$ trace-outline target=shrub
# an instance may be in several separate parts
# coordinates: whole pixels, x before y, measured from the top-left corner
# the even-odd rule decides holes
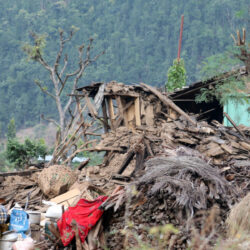
[[[39,141],[33,141],[28,139],[27,138],[23,144],[19,142],[16,138],[12,138],[14,139],[9,139],[7,143],[7,150],[6,152],[7,158],[10,162],[14,163],[16,167],[21,168],[25,166],[26,164],[30,164],[32,159],[38,157],[39,155],[44,156],[46,155],[47,151],[44,140],[40,139]]]

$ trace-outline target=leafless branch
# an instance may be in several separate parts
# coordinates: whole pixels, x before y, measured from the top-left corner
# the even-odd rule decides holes
[[[54,99],[56,100],[56,97],[51,93],[46,90],[41,84],[38,80],[33,81],[36,83],[36,84],[41,90],[43,92],[47,95],[48,95]]]
[[[82,55],[83,57],[83,52],[84,44],[80,46],[78,50],[79,58],[79,67],[78,71],[75,72],[77,72],[76,76],[74,80],[74,85],[73,83],[71,94],[74,94],[74,92],[76,88],[78,81],[81,77],[83,72],[84,72],[85,68],[85,64],[83,62]],[[73,98],[71,95],[70,97],[66,105],[65,104],[64,112],[66,112],[67,111],[69,107],[72,102]]]
[[[57,74],[58,70],[58,68],[62,54],[64,46],[65,43],[71,40],[74,34],[73,30],[72,32],[71,30],[70,34],[67,39],[64,39],[63,36],[64,31],[62,30],[59,31],[60,41],[60,46],[59,51],[57,55],[56,62],[55,60],[54,68]],[[66,61],[68,61],[64,59],[64,63]],[[67,59],[67,55],[65,58]],[[64,67],[64,69],[63,72],[65,69]],[[60,76],[61,78],[61,73]],[[65,67],[65,64],[64,65]]]
[[[81,147],[74,152],[71,156],[62,163],[63,165],[66,164],[72,160],[76,155],[82,151],[82,149],[84,149],[87,145],[97,141],[97,140],[94,139],[94,140],[89,141],[85,143],[82,145],[81,146]]]
[[[63,31],[61,30],[59,31],[60,41],[60,45],[59,52],[57,54],[56,60],[54,65],[54,69],[56,73],[58,72],[58,68],[59,64],[62,54],[64,46],[63,33]]]
[[[48,64],[43,58],[41,54],[39,53],[41,52],[38,52],[39,54],[38,58],[35,60],[38,61],[43,67],[44,65],[45,70],[46,68],[51,74],[52,70],[52,69]]]
[[[64,59],[64,65],[59,75],[60,78],[62,78],[62,76],[67,66],[68,62],[68,58],[67,54],[65,54]]]
[[[71,109],[69,107],[68,111],[71,117],[71,119],[74,119],[74,114],[73,114]]]
[[[59,123],[58,123],[53,119],[45,117],[44,114],[41,114],[41,118],[44,120],[54,123],[57,127],[60,127]]]
[[[79,114],[75,114],[74,117],[74,121],[70,122],[69,123],[66,129],[65,130],[65,134],[67,135],[72,127],[74,128],[80,117],[80,113],[82,113],[86,108],[86,103],[79,112]]]
[[[60,76],[56,70],[55,72],[58,79],[61,84],[61,87],[59,91],[59,97],[61,95],[62,91],[64,88],[65,84],[62,80]]]

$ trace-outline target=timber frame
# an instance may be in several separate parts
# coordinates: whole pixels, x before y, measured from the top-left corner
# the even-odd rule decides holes
[[[168,97],[163,95],[158,91],[145,84],[141,83],[140,85],[127,85],[113,81],[108,83],[96,83],[77,89],[79,93],[74,96],[84,98],[89,112],[90,116],[101,121],[103,124],[105,134],[111,130],[115,130],[122,125],[133,131],[136,127],[145,126],[155,126],[157,122],[157,118],[164,118],[168,117],[171,119],[176,119],[176,116],[181,115],[188,116],[174,104]],[[196,123],[188,117],[185,117],[192,123]]]

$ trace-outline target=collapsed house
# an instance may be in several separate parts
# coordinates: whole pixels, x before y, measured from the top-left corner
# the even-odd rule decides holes
[[[167,241],[163,244],[171,249],[185,249],[190,245],[192,226],[197,226],[197,230],[201,229],[202,219],[209,217],[209,210],[216,206],[220,210],[217,214],[221,216],[220,223],[224,225],[226,214],[234,203],[250,191],[249,176],[250,129],[246,126],[226,127],[216,120],[210,122],[198,121],[197,114],[188,113],[184,111],[185,107],[181,108],[171,100],[169,96],[146,84],[134,85],[126,85],[122,83],[112,82],[108,83],[96,83],[79,89],[75,97],[84,100],[89,118],[98,124],[97,128],[104,133],[97,134],[89,130],[93,124],[86,120],[82,113],[82,107],[78,108],[80,122],[72,136],[59,147],[56,154],[57,158],[62,154],[66,147],[72,145],[77,138],[88,136],[92,138],[75,151],[105,152],[102,163],[98,166],[89,166],[81,165],[75,172],[64,166],[51,166],[30,177],[11,177],[6,173],[0,186],[2,199],[9,209],[16,201],[24,207],[26,195],[30,194],[30,209],[46,211],[47,207],[42,204],[42,199],[50,199],[66,206],[72,206],[82,197],[93,200],[100,195],[106,195],[110,197],[101,205],[104,212],[102,219],[90,233],[82,249],[97,249],[97,245],[106,246],[110,249],[127,248],[138,245],[140,240],[148,243],[157,248],[157,236],[148,237],[149,233],[148,228],[171,224],[177,231],[170,231],[167,235]],[[60,241],[60,235],[51,229],[54,233],[53,245],[58,245]],[[196,219],[193,225],[186,225],[190,218]],[[76,245],[81,246],[80,240],[76,233]],[[129,226],[129,222],[133,222],[133,227]],[[15,184],[9,188],[11,181]]]
[[[124,126],[132,130],[141,125],[155,126],[155,117],[170,113],[166,106],[164,106],[158,97],[142,85],[126,85],[122,83],[113,82],[107,83],[94,83],[88,86],[76,89],[77,91],[82,92],[84,97],[85,97],[89,112],[94,117],[96,117],[101,105],[102,111],[102,115],[105,133],[110,130],[114,130],[119,127]],[[94,98],[94,103],[91,102],[89,98]]]

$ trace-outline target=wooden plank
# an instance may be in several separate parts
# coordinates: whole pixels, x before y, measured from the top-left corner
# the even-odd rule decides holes
[[[191,138],[181,138],[176,140],[178,141],[178,142],[192,145],[196,145],[197,143],[196,139],[195,141],[190,139]]]
[[[88,148],[80,150],[84,152],[85,151],[109,151],[120,152],[124,152],[124,149],[116,147],[117,148],[113,147],[100,147],[97,145],[96,147]]]
[[[6,177],[7,176],[16,176],[14,175],[23,176],[27,176],[32,174],[33,173],[42,171],[42,169],[31,169],[33,170],[18,171],[4,172],[0,173],[0,176]]]
[[[220,146],[214,143],[210,143],[209,146],[210,146],[208,150],[203,153],[205,154],[210,157],[210,156],[213,157],[224,154],[225,153],[224,150],[222,150]]]
[[[250,144],[245,142],[240,142],[238,143],[242,146],[240,147],[244,149],[244,150],[248,150],[250,153]]]
[[[224,144],[219,145],[221,146],[221,148],[230,154],[234,154],[235,153],[232,147],[228,145]]]
[[[146,139],[144,140],[147,150],[147,151],[150,156],[154,156],[154,154],[150,145],[150,142]]]
[[[154,124],[154,116],[153,107],[152,105],[148,105],[145,110],[146,116],[145,114],[146,125],[149,126],[153,126]]]
[[[135,99],[135,118],[136,126],[140,126],[141,124],[141,120],[140,105],[140,99],[139,97]]]
[[[115,123],[114,125],[115,119],[114,109],[112,99],[110,96],[107,100],[108,104],[108,108],[110,123],[112,131],[113,130],[115,129]]]
[[[133,158],[135,154],[134,150],[132,150],[128,152],[126,157],[123,161],[117,173],[118,174],[122,174]]]
[[[104,122],[104,132],[107,133],[108,133],[108,118],[107,113],[106,102],[104,98],[102,105],[102,109]]]
[[[120,96],[129,97],[139,97],[140,95],[139,94],[130,92],[126,93],[121,93],[117,94],[119,93],[116,94],[104,92],[104,95],[108,97],[112,97],[110,98],[114,97],[113,98],[118,95]]]
[[[81,193],[82,192],[78,189],[74,189],[72,190],[71,190],[50,200],[52,202],[54,202],[60,205],[63,205],[68,207],[68,206],[72,204],[77,197],[80,197]]]
[[[88,107],[89,111],[92,116],[92,117],[96,117],[97,116],[97,112],[94,106],[91,102],[88,96],[86,94],[85,98],[87,107]]]

